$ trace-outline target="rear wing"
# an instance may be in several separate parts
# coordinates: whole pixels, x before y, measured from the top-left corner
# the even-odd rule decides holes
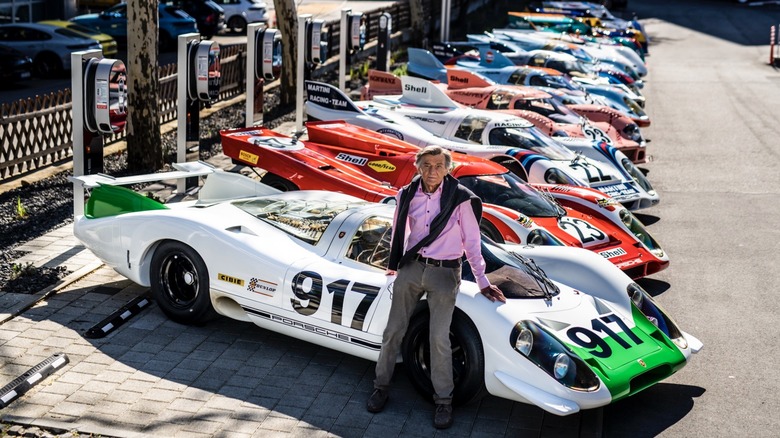
[[[494,68],[496,69],[510,66],[514,67],[515,63],[509,59],[499,51],[484,45],[480,45],[478,48],[480,53],[480,66],[487,68]]]
[[[353,112],[361,114],[364,112],[356,106],[348,96],[338,88],[326,83],[311,81],[305,81],[307,104],[314,104],[331,110]]]
[[[403,93],[400,102],[407,104],[425,107],[434,107],[457,108],[461,106],[454,101],[441,90],[436,84],[424,79],[408,76],[402,76],[401,79],[403,87]]]
[[[416,76],[446,82],[446,67],[430,52],[424,49],[412,48],[408,48],[408,74]]]
[[[484,76],[477,73],[462,69],[450,69],[447,71],[448,83],[448,88],[451,89],[474,88],[481,88],[496,85],[495,82]]]
[[[181,163],[173,163],[172,166],[177,170],[172,172],[146,174],[121,177],[114,177],[110,175],[100,173],[91,175],[73,176],[69,178],[74,184],[79,184],[85,188],[93,188],[102,185],[131,185],[141,183],[152,182],[201,176],[213,173],[218,170],[209,163],[198,161],[197,162]]]
[[[368,82],[365,86],[361,88],[361,100],[371,100],[374,96],[383,95],[397,95],[402,93],[402,83],[399,77],[391,73],[373,69],[368,72]]]
[[[198,191],[198,204],[206,204],[228,199],[235,199],[279,193],[280,191],[238,173],[226,172],[208,163],[201,161],[182,163],[172,163],[175,171],[119,177],[102,174],[75,176],[69,178],[74,184],[74,217],[84,213],[84,188],[92,189],[104,186],[123,186],[151,182],[156,182],[204,176],[208,176],[207,180]]]

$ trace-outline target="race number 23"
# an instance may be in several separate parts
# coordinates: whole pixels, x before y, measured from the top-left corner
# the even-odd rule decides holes
[[[329,283],[323,287],[323,280],[321,275],[312,271],[304,271],[296,274],[292,281],[292,290],[296,298],[291,298],[293,309],[301,315],[310,316],[318,310],[322,299],[323,290],[333,295],[331,310],[331,322],[340,325],[342,321],[344,299],[347,293],[356,293],[364,295],[355,311],[350,325],[353,329],[362,330],[366,315],[372,303],[376,298],[380,289],[379,287],[342,279]],[[310,286],[306,287],[306,280],[311,280]],[[304,305],[300,300],[307,300],[308,304]]]
[[[610,314],[592,320],[591,325],[592,331],[584,327],[573,327],[567,330],[568,337],[576,344],[586,349],[591,350],[590,353],[597,357],[606,358],[612,355],[612,350],[608,343],[595,332],[600,332],[605,334],[619,345],[625,349],[629,349],[634,345],[639,345],[644,342],[633,333],[621,319],[616,314]],[[608,326],[608,324],[616,324],[632,343],[628,342],[624,339]]]

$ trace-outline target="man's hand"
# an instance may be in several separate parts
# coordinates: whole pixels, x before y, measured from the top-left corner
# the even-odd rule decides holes
[[[388,269],[387,268],[385,276],[393,276],[397,275],[397,271]]]
[[[491,285],[487,287],[480,290],[481,293],[488,299],[492,302],[494,302],[497,300],[505,304],[506,299],[503,293],[496,285]]]

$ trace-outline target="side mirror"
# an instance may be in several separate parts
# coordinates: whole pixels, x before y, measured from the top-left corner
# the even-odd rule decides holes
[[[125,64],[120,60],[91,58],[85,66],[83,79],[84,99],[84,119],[86,128],[91,132],[108,135],[123,130],[126,122],[126,106],[127,102],[126,73]]]
[[[212,102],[218,99],[221,82],[220,51],[219,43],[211,41],[206,40],[198,42],[194,41],[189,44],[186,69],[187,75],[187,89],[189,98],[193,100],[199,100],[207,102]]]
[[[280,31],[271,28],[258,31],[255,35],[256,40],[255,49],[260,51],[261,56],[255,56],[255,74],[257,79],[263,79],[267,81],[273,81],[280,77],[283,62],[282,49],[282,39]]]

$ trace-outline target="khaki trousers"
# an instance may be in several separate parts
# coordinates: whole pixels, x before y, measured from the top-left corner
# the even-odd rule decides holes
[[[383,333],[383,342],[376,368],[375,388],[387,390],[402,343],[412,315],[421,297],[426,293],[430,315],[430,344],[431,378],[434,390],[434,402],[438,404],[451,404],[454,386],[453,379],[452,353],[449,335],[453,313],[461,279],[461,268],[434,267],[414,259],[399,269],[392,290],[392,301],[387,325]]]

